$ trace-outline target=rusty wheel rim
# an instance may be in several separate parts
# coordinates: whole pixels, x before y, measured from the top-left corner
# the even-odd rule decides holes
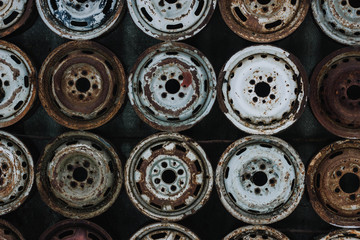
[[[358,2],[353,0],[346,0],[340,1],[332,0],[326,1],[314,0],[311,4],[313,15],[317,23],[324,33],[331,38],[336,41],[343,44],[352,45],[360,45],[360,24],[359,19],[360,15],[360,11]]]
[[[232,232],[226,236],[223,240],[242,239],[246,240],[249,239],[259,239],[280,240],[289,240],[289,238],[282,233],[270,227],[264,226],[247,226],[236,229]]]
[[[348,138],[360,138],[360,116],[359,112],[360,106],[360,94],[357,89],[360,88],[360,48],[343,48],[332,53],[321,61],[316,67],[312,75],[310,84],[312,90],[310,97],[310,103],[313,112],[318,121],[330,132],[338,136]]]
[[[0,238],[6,240],[25,240],[25,239],[22,235],[13,225],[8,222],[4,220],[0,219]]]
[[[126,190],[133,204],[144,214],[154,219],[168,221],[178,221],[189,215],[193,214],[203,206],[209,198],[213,183],[213,175],[211,166],[202,148],[192,140],[179,134],[157,133],[145,139],[136,146],[131,153],[125,168],[125,182]]]
[[[123,179],[121,163],[119,158],[115,151],[108,142],[94,134],[85,132],[68,132],[57,137],[54,141],[47,145],[38,163],[36,177],[36,183],[42,199],[50,208],[66,217],[80,219],[91,218],[101,214],[107,210],[115,201],[120,192]]]
[[[216,170],[216,185],[221,201],[227,210],[235,217],[244,222],[251,224],[269,224],[284,219],[293,212],[301,200],[304,190],[304,181],[305,173],[304,166],[297,152],[288,144],[279,138],[266,136],[249,136],[241,139],[235,142],[227,148],[221,157],[220,161]]]
[[[92,240],[112,240],[111,236],[101,227],[91,222],[84,220],[65,220],[61,221],[50,227],[40,236],[39,240],[62,240],[71,239]]]
[[[34,179],[34,172],[33,161],[30,153],[24,144],[16,137],[4,131],[0,131],[0,167],[1,165],[0,174],[0,183],[1,187],[0,198],[0,215],[3,215],[16,209],[25,202],[31,190]]]
[[[209,21],[216,7],[217,0],[204,0],[200,1],[194,0],[189,1],[181,0],[174,1],[164,0],[157,1],[153,0],[149,0],[145,1],[139,0],[132,1],[128,0],[128,8],[131,16],[135,24],[145,33],[151,37],[166,41],[175,41],[187,39],[195,35],[205,27]]]
[[[223,68],[219,75],[218,96],[220,108],[234,125],[241,130],[251,134],[274,134],[287,128],[296,122],[303,112],[306,106],[308,91],[308,82],[306,72],[298,59],[293,55],[279,48],[268,45],[260,45],[246,48],[238,52],[229,59]]]
[[[138,59],[129,76],[128,94],[130,101],[139,117],[145,122],[154,128],[164,131],[182,131],[190,128],[204,118],[210,111],[215,101],[216,95],[216,78],[214,70],[211,64],[205,56],[193,47],[182,43],[173,43],[167,42],[152,47],[145,51]]]
[[[192,231],[185,227],[178,224],[170,223],[154,223],[156,224],[151,224],[141,229],[133,235],[130,239],[131,240],[143,239],[152,240],[164,240],[168,239],[191,240],[199,240],[199,239]]]
[[[296,30],[304,20],[307,14],[309,8],[310,2],[309,0],[289,0],[285,1],[271,0],[245,0],[241,1],[235,0],[223,0],[219,2],[220,11],[225,22],[231,30],[244,39],[254,42],[273,42],[285,38]]]
[[[36,70],[27,55],[16,46],[10,43],[4,41],[0,41],[0,108],[0,127],[7,127],[17,122],[24,117],[31,108],[35,100],[37,87],[36,74]]]
[[[323,148],[311,161],[307,171],[307,187],[311,204],[318,215],[325,221],[335,226],[352,227],[360,227],[359,219],[360,207],[357,201],[360,193],[360,189],[355,189],[359,180],[360,162],[359,153],[360,141],[356,140],[342,140],[334,143]],[[348,182],[350,187],[345,187]]]
[[[46,25],[55,33],[62,37],[74,40],[89,40],[101,36],[115,27],[120,20],[123,12],[124,4],[124,0],[104,0],[100,1],[80,0],[75,1],[69,0],[36,0],[36,3],[39,14]]]
[[[320,240],[353,240],[360,239],[360,232],[357,230],[348,230],[340,229],[342,230],[337,230],[332,232],[325,236],[319,239]]]
[[[122,106],[126,93],[126,80],[124,70],[121,63],[113,53],[101,45],[94,42],[86,41],[74,41],[63,44],[52,52],[46,59],[41,68],[39,76],[39,95],[42,105],[50,116],[60,124],[69,128],[85,130],[98,127],[110,121]]]

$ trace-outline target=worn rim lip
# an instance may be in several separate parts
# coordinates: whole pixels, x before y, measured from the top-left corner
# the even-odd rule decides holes
[[[43,11],[47,10],[42,6],[46,0],[36,0],[36,4],[37,10],[42,20],[45,24],[50,30],[58,35],[63,38],[66,38],[72,40],[90,40],[98,37],[102,35],[116,27],[125,11],[125,7],[124,0],[115,0],[118,1],[117,10],[113,13],[114,17],[106,22],[107,26],[105,27],[99,27],[89,31],[84,31],[86,32],[72,30],[65,27],[59,24],[59,27],[57,24],[56,19],[48,19]],[[95,31],[99,28],[101,28],[100,31]]]
[[[340,235],[342,234],[346,234],[346,233],[354,235],[355,234],[357,238],[360,238],[360,231],[356,230],[352,230],[340,229],[331,232],[325,236],[322,237],[318,240],[339,240],[343,239],[339,237],[345,237]]]
[[[7,132],[3,131],[0,130],[0,137],[3,137],[9,139],[21,149],[26,156],[29,171],[28,174],[29,174],[26,187],[16,200],[6,205],[12,205],[7,207],[2,210],[0,210],[0,215],[4,215],[19,208],[26,200],[28,197],[32,188],[34,181],[34,166],[33,159],[29,150],[21,140],[13,135]]]
[[[25,239],[18,229],[10,223],[7,221],[3,219],[0,219],[0,225],[3,225],[8,228],[13,232],[16,234],[19,239],[20,240],[25,240]]]
[[[217,81],[215,72],[212,65],[205,55],[197,49],[188,44],[176,42],[164,42],[155,45],[149,48],[142,53],[137,59],[135,63],[130,71],[128,79],[128,97],[132,106],[139,118],[147,124],[156,129],[162,131],[177,132],[186,130],[194,126],[203,120],[210,112],[215,102],[217,94]],[[180,50],[183,48],[187,48],[196,54],[210,67],[209,70],[210,70],[212,79],[208,79],[209,81],[213,81],[214,85],[212,92],[212,94],[209,94],[210,101],[205,110],[201,115],[195,118],[190,123],[186,124],[177,124],[177,126],[166,126],[158,124],[148,119],[138,108],[139,108],[133,100],[134,96],[133,91],[133,78],[134,74],[141,63],[142,59],[150,55],[157,55],[156,50],[165,46],[171,49],[177,48]]]
[[[199,240],[199,237],[189,229],[181,225],[173,223],[159,222],[160,223],[156,223],[150,224],[140,229],[134,234],[131,236],[130,240],[138,240],[141,235],[150,233],[151,231],[165,229],[173,230],[181,232],[181,233],[185,233],[189,237],[191,237],[191,240]]]
[[[29,65],[29,81],[30,85],[28,86],[32,87],[32,90],[30,90],[29,100],[27,105],[23,107],[23,111],[21,112],[15,117],[11,120],[4,122],[0,122],[0,128],[7,127],[16,123],[22,119],[29,111],[32,107],[35,101],[37,94],[38,85],[37,80],[37,72],[35,67],[29,56],[18,47],[15,45],[9,42],[2,40],[0,40],[0,48],[9,49],[13,49],[21,54],[21,60],[23,60],[26,62],[25,65]]]
[[[311,205],[314,210],[321,219],[330,224],[337,227],[352,228],[357,228],[360,226],[360,222],[356,221],[331,213],[325,208],[317,196],[315,189],[311,189],[315,184],[314,178],[317,171],[317,167],[323,162],[325,157],[332,153],[336,147],[340,147],[344,144],[348,143],[351,144],[351,143],[355,146],[360,146],[360,140],[353,140],[345,139],[347,140],[342,140],[334,142],[322,148],[311,160],[308,167],[306,174],[306,186],[307,190],[310,200]],[[333,219],[333,216],[337,216],[336,220]],[[320,204],[315,204],[318,202]]]
[[[230,214],[234,217],[246,223],[253,224],[270,224],[282,220],[287,217],[296,209],[302,198],[304,192],[305,186],[305,168],[299,155],[293,147],[283,140],[279,138],[271,136],[251,135],[240,139],[232,143],[224,152],[221,156],[218,164],[216,170],[215,184],[220,199],[223,205]],[[290,200],[294,200],[292,204],[279,215],[271,216],[271,211],[270,213],[258,215],[259,216],[263,216],[268,215],[267,218],[260,219],[252,218],[242,215],[242,213],[237,211],[240,208],[233,204],[227,196],[223,181],[223,169],[228,162],[229,158],[230,151],[240,145],[246,146],[247,142],[253,143],[260,142],[258,143],[264,142],[265,139],[273,143],[273,142],[278,143],[292,154],[297,164],[297,169],[296,176],[300,186],[296,195],[292,194],[288,201]],[[242,209],[239,210],[243,211]]]
[[[149,25],[144,26],[138,21],[137,20],[135,13],[133,9],[133,5],[132,0],[127,0],[127,4],[129,12],[133,21],[140,30],[144,33],[153,38],[164,41],[179,41],[187,39],[192,37],[199,33],[200,31],[206,27],[210,20],[215,10],[217,3],[218,0],[209,0],[213,2],[210,4],[210,8],[208,13],[206,17],[202,19],[198,27],[189,31],[183,31],[179,33],[170,33],[162,32],[163,35],[159,35],[155,34],[149,30],[146,29],[149,28]],[[154,29],[151,26],[150,29]],[[219,0],[220,2],[223,0]]]
[[[321,10],[317,10],[317,2],[321,1],[319,0],[313,0],[311,3],[312,13],[316,23],[322,31],[324,33],[330,38],[335,41],[342,44],[349,45],[355,45],[355,46],[360,44],[360,40],[357,41],[355,40],[348,41],[348,37],[347,36],[343,38],[336,34],[332,34],[330,30],[328,28],[327,29],[323,23],[322,25],[323,17],[316,13]]]
[[[360,128],[356,131],[353,129],[349,129],[338,125],[334,122],[327,120],[330,118],[323,118],[320,111],[321,105],[318,100],[318,76],[320,72],[328,69],[324,66],[335,57],[341,54],[346,53],[353,52],[357,52],[360,57],[360,47],[346,47],[337,50],[331,53],[321,60],[316,66],[311,76],[310,82],[310,86],[311,90],[309,98],[310,102],[310,106],[318,122],[328,131],[340,137],[352,139],[360,139]],[[332,127],[333,124],[336,124],[337,127]]]
[[[120,158],[111,144],[103,138],[93,133],[82,131],[69,131],[71,132],[66,132],[58,136],[46,145],[42,152],[36,165],[36,174],[35,179],[39,194],[44,203],[50,208],[54,211],[66,217],[74,219],[89,219],[97,216],[107,211],[114,203],[118,197],[120,193],[122,186],[124,180],[122,167]],[[113,159],[116,166],[118,170],[117,177],[117,181],[114,181],[113,185],[116,186],[114,192],[111,199],[103,207],[96,209],[92,211],[82,213],[78,212],[74,213],[74,212],[65,208],[60,207],[52,201],[53,196],[50,195],[48,189],[44,185],[42,181],[41,170],[42,166],[44,163],[44,158],[51,148],[51,147],[59,142],[64,140],[73,138],[74,137],[86,137],[96,142],[100,142],[102,146],[106,147],[106,149],[109,153]]]
[[[100,226],[92,222],[85,220],[81,220],[67,219],[56,223],[53,225],[49,227],[43,232],[39,238],[41,240],[48,240],[49,234],[53,234],[59,228],[69,227],[82,225],[89,226],[94,229],[95,229],[100,233],[106,237],[106,240],[112,240],[111,236]]]
[[[55,120],[59,124],[71,129],[78,130],[87,130],[96,128],[101,126],[113,119],[123,105],[125,100],[126,92],[127,79],[125,75],[125,71],[120,61],[112,51],[100,44],[93,41],[70,41],[63,44],[54,49],[47,57],[43,63],[40,70],[38,78],[39,82],[39,98],[41,103],[47,114]],[[61,113],[61,110],[56,107],[51,101],[49,103],[47,100],[48,92],[46,87],[46,83],[49,79],[44,79],[45,72],[49,69],[49,62],[58,55],[58,52],[66,50],[76,45],[80,45],[86,47],[92,47],[95,49],[99,48],[106,53],[106,57],[110,57],[116,65],[117,70],[119,70],[117,78],[118,83],[122,86],[118,93],[118,100],[114,102],[112,110],[103,115],[99,116],[99,118],[92,119],[79,122],[75,119],[69,117]],[[60,111],[55,111],[53,108]]]
[[[248,231],[261,230],[268,232],[266,233],[270,232],[272,234],[271,237],[275,237],[280,240],[289,240],[289,238],[284,234],[273,228],[267,226],[257,225],[248,225],[250,226],[246,226],[238,228],[233,231],[223,238],[223,240],[230,240],[234,238],[232,237],[235,237],[240,234],[243,233],[250,232]]]
[[[186,217],[194,214],[202,208],[206,203],[210,197],[211,192],[213,187],[214,177],[213,170],[207,156],[205,152],[199,144],[190,138],[186,136],[176,133],[171,133],[162,132],[151,135],[142,140],[133,148],[127,161],[125,167],[125,188],[128,196],[133,204],[140,212],[153,219],[163,221],[180,221]],[[143,149],[147,145],[158,139],[165,139],[170,140],[174,139],[179,140],[191,145],[203,156],[204,162],[203,161],[204,166],[208,171],[208,185],[207,189],[204,189],[204,197],[197,203],[193,203],[192,208],[184,210],[179,210],[184,212],[183,213],[172,215],[166,216],[167,212],[163,215],[154,212],[149,210],[138,201],[132,189],[130,181],[131,165],[139,151]]]
[[[222,18],[228,27],[236,34],[240,37],[246,40],[257,43],[268,43],[277,41],[287,37],[297,30],[304,21],[309,9],[310,5],[310,0],[300,0],[304,7],[300,8],[303,10],[296,21],[292,20],[294,21],[290,22],[294,24],[285,28],[280,31],[275,32],[267,34],[263,34],[255,33],[255,35],[252,34],[251,31],[246,32],[240,25],[236,24],[236,21],[232,19],[232,16],[226,16],[225,12],[227,8],[225,2],[229,0],[219,0],[219,7],[221,14]],[[273,38],[269,39],[269,34]]]
[[[234,54],[226,61],[221,70],[218,77],[217,90],[217,95],[219,106],[221,110],[230,122],[236,127],[242,131],[246,132],[250,134],[257,134],[270,135],[278,133],[285,130],[294,124],[302,115],[305,110],[308,101],[309,91],[310,85],[309,87],[308,78],[304,67],[298,58],[294,55],[286,50],[270,44],[264,45],[260,44],[244,48],[240,50]],[[288,59],[292,61],[296,66],[302,78],[302,82],[304,95],[301,103],[299,103],[299,107],[294,115],[294,119],[290,121],[289,120],[279,127],[274,129],[273,128],[267,129],[257,129],[248,127],[239,122],[235,119],[229,117],[227,113],[229,112],[225,105],[224,100],[224,96],[222,91],[222,87],[224,83],[226,71],[229,69],[225,69],[227,64],[231,61],[235,60],[238,55],[242,54],[244,50],[251,48],[262,48],[260,47],[269,48],[267,47],[275,48],[280,51],[283,51],[288,54]]]

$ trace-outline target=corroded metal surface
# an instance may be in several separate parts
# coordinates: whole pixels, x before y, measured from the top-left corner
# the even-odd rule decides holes
[[[340,43],[350,45],[360,45],[360,5],[358,0],[325,0],[314,0],[311,4],[314,17],[315,20],[322,30],[327,35],[334,40]]]
[[[193,232],[186,228],[178,224],[170,223],[155,223],[144,227],[134,234],[130,239],[131,240],[137,240],[141,239],[152,240],[199,240],[199,239]]]
[[[216,170],[216,185],[221,201],[227,210],[235,217],[244,222],[252,224],[269,224],[284,219],[293,212],[299,203],[304,191],[304,186],[305,168],[297,152],[288,144],[279,138],[266,136],[249,136],[236,141],[227,148],[221,157]]]
[[[282,233],[270,227],[257,225],[258,226],[247,226],[239,228],[235,230],[226,236],[223,240],[265,240],[263,239],[272,240],[289,240],[289,238]]]
[[[126,80],[124,70],[121,63],[113,53],[101,45],[94,42],[86,41],[72,41],[64,44],[54,50],[47,58],[42,65],[39,76],[39,95],[42,105],[50,116],[59,123],[69,128],[82,130],[96,128],[106,123],[118,112],[124,101],[126,93]]]
[[[64,220],[57,223],[49,228],[40,236],[39,240],[112,240],[111,236],[101,227],[91,222],[84,220]]]
[[[334,231],[323,237],[318,238],[316,239],[323,240],[359,240],[360,238],[360,231],[356,230],[346,230],[340,229],[342,230],[338,230]]]
[[[0,204],[1,202],[0,211],[0,215],[3,215],[17,209],[27,198],[33,185],[34,177],[34,170],[33,161],[30,153],[24,144],[16,137],[4,131],[0,131]]]
[[[146,50],[138,59],[129,76],[128,94],[135,111],[141,119],[154,128],[165,131],[181,131],[191,127],[203,119],[210,111],[215,101],[216,95],[216,79],[215,72],[211,64],[205,56],[196,49],[188,45],[181,43],[173,43],[167,42],[152,47]]]
[[[67,217],[80,219],[91,218],[96,216],[106,211],[114,202],[119,194],[123,179],[121,163],[119,158],[112,146],[103,139],[94,134],[85,132],[68,132],[57,137],[54,141],[47,145],[39,161],[37,168],[36,179],[37,187],[44,202],[55,211]]]
[[[334,143],[323,148],[312,160],[309,165],[307,172],[307,187],[311,203],[314,209],[323,220],[335,226],[352,227],[359,227],[360,223],[359,219],[360,207],[359,200],[360,190],[359,186],[360,182],[360,140],[343,140]]]
[[[306,17],[310,4],[310,0],[230,0],[221,0],[219,3],[221,13],[224,20],[231,30],[244,39],[255,42],[273,42],[285,38],[297,29]]]
[[[33,10],[34,0],[2,0],[0,6],[0,38],[4,37],[10,34],[25,24]]]
[[[203,29],[209,21],[213,13],[216,6],[217,0],[127,0],[129,11],[134,22],[142,31],[150,36],[164,41],[168,40],[172,41],[183,40],[192,37]]]
[[[203,149],[195,142],[191,139],[179,134],[171,133],[159,133],[150,136],[139,143],[132,151],[125,167],[125,186],[130,199],[141,212],[154,219],[169,221],[178,221],[189,215],[193,214],[203,206],[209,198],[213,184],[213,174],[211,166]]]
[[[4,41],[0,41],[0,127],[7,127],[17,122],[26,115],[32,106],[35,100],[37,87],[36,70],[27,55],[16,46],[10,43]]]
[[[310,97],[310,103],[313,112],[318,121],[329,131],[336,135],[347,138],[360,138],[360,52],[360,48],[343,48],[332,53],[321,61],[316,67],[312,75],[310,84],[312,89]]]
[[[96,1],[92,0],[36,0],[37,9],[42,19],[51,30],[62,37],[74,40],[89,40],[100,36],[114,28],[120,20],[123,12],[124,4],[124,0],[100,0]]]
[[[251,134],[274,134],[285,129],[293,124],[300,117],[304,110],[307,102],[308,88],[308,82],[306,72],[298,59],[293,55],[282,49],[268,45],[259,45],[246,48],[238,52],[229,59],[219,74],[218,99],[221,109],[232,123],[241,130]]]
[[[0,239],[5,240],[25,240],[25,239],[19,231],[12,225],[8,222],[4,220],[0,219]]]

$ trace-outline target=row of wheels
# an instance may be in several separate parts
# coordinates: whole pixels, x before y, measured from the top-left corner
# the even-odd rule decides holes
[[[289,0],[283,2],[272,0],[239,1],[235,0],[219,1],[219,6],[223,19],[231,30],[244,39],[255,42],[272,42],[286,37],[295,31],[305,19],[310,5],[315,19],[321,29],[331,38],[341,43],[351,45],[360,45],[360,26],[358,20],[360,16],[360,6],[357,0],[329,1]],[[217,0],[186,1],[182,0],[150,0],[144,1],[138,0],[134,1],[128,0],[127,5],[131,16],[136,25],[145,33],[152,37],[166,41],[174,41],[183,40],[193,36],[203,29],[208,24],[216,6]],[[125,7],[124,0],[105,0],[101,1],[79,0],[74,1],[68,0],[36,0],[36,7],[45,24],[55,33],[68,39],[79,40],[93,39],[111,30],[119,23]],[[34,7],[34,0],[15,1],[1,1],[0,8],[0,15],[3,20],[0,24],[0,37],[6,36],[23,25],[29,17]]]

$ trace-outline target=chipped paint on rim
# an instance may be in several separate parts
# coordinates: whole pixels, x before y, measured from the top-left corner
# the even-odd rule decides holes
[[[127,3],[130,14],[135,24],[145,33],[151,37],[166,41],[178,41],[187,39],[195,35],[205,27],[209,21],[216,7],[217,0],[155,0],[128,0]]]
[[[221,201],[227,210],[235,217],[244,222],[251,224],[270,224],[282,220],[292,213],[298,205],[303,195],[304,189],[305,168],[297,152],[287,143],[279,138],[267,136],[250,136],[238,140],[229,146],[222,155],[216,171],[216,185]]]
[[[25,240],[25,239],[18,229],[16,229],[13,225],[6,221],[2,219],[0,219],[0,238],[6,240]]]
[[[234,55],[228,60],[219,75],[218,96],[220,107],[227,117],[235,126],[241,130],[251,134],[275,134],[287,128],[296,122],[303,112],[306,106],[308,91],[308,82],[306,73],[300,62],[295,56],[280,48],[268,45],[259,45],[245,48]]]
[[[289,238],[282,233],[270,227],[257,225],[255,226],[247,226],[241,227],[235,230],[222,239],[225,240],[230,240],[241,239],[246,240],[255,239],[259,239],[280,240],[289,240]]]
[[[216,77],[214,69],[208,59],[200,52],[196,49],[186,44],[166,42],[159,44],[148,49],[139,57],[129,76],[128,93],[130,101],[139,117],[145,122],[154,128],[164,131],[182,131],[190,128],[194,125],[202,120],[210,111],[215,101],[216,95]]]
[[[212,168],[203,149],[195,142],[191,139],[182,135],[174,133],[159,133],[150,136],[139,143],[132,151],[125,167],[125,182],[126,190],[133,204],[144,214],[156,220],[171,221],[178,221],[189,215],[191,215],[198,211],[207,201],[210,196],[213,184],[213,175]]]

